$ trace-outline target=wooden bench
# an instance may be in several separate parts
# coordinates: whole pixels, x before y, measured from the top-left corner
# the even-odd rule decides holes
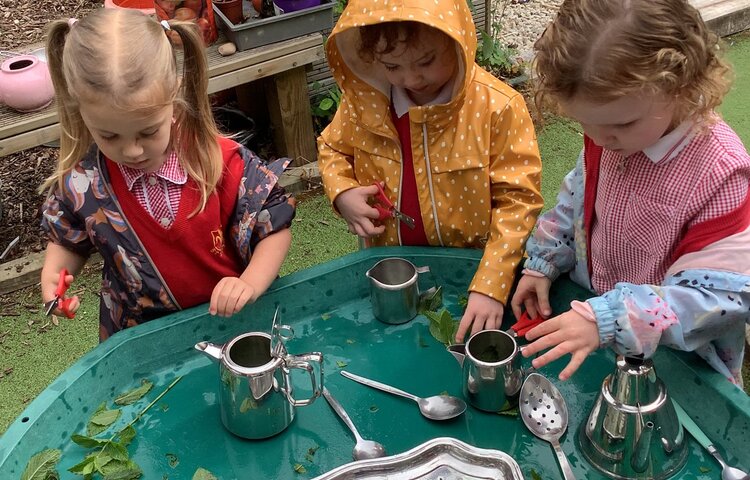
[[[306,66],[324,58],[323,41],[320,32],[240,52],[225,58],[218,54],[217,46],[224,42],[223,36],[207,50],[210,79],[208,89],[209,94],[224,90],[260,79],[269,77],[271,87],[264,92],[274,133],[274,142],[278,153],[295,159],[295,165],[312,161],[316,158],[316,148],[306,78]],[[59,126],[56,109],[54,104],[40,112],[20,113],[0,104],[0,157],[49,142],[59,138]],[[177,58],[181,65],[181,53]]]

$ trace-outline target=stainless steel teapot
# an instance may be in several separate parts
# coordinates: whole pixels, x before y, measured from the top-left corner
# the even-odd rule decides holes
[[[656,375],[652,360],[619,356],[616,362],[616,371],[605,378],[600,393],[588,418],[581,426],[576,440],[585,458],[598,470],[610,478],[623,479],[664,479],[676,473],[687,461],[685,433],[678,419],[673,404],[668,398],[666,386]]]
[[[274,343],[271,335],[261,332],[250,332],[237,336],[222,346],[203,341],[196,344],[194,348],[219,361],[219,400],[222,423],[232,434],[249,439],[262,439],[278,434],[291,424],[295,415],[295,407],[309,405],[320,395],[323,387],[322,354],[318,352],[295,355],[289,354],[274,324]],[[308,399],[298,400],[294,398],[291,378],[291,369],[300,369],[308,372],[313,394]],[[310,363],[319,363],[317,369]],[[282,326],[290,331],[290,327]]]

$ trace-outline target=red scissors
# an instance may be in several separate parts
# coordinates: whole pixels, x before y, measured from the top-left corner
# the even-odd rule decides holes
[[[73,299],[64,297],[65,292],[68,290],[69,286],[65,280],[68,273],[67,269],[64,268],[60,271],[58,283],[55,293],[55,298],[45,304],[46,310],[45,314],[49,316],[55,308],[57,306],[64,315],[68,318],[74,318],[75,313],[70,311],[69,309]]]
[[[415,229],[415,222],[413,218],[397,210],[392,202],[388,199],[379,181],[372,184],[378,187],[379,193],[375,196],[375,200],[373,206],[377,209],[380,215],[378,219],[381,221],[387,218],[395,218],[407,225],[411,229]]]
[[[538,315],[532,319],[525,310],[521,315],[517,322],[508,330],[505,332],[514,337],[524,337],[526,333],[541,323],[546,320],[540,315]]]

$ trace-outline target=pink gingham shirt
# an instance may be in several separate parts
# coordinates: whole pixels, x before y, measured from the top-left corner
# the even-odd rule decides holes
[[[602,155],[595,207],[596,221],[591,234],[592,285],[598,293],[612,290],[617,282],[624,281],[639,284],[660,284],[670,265],[670,253],[684,235],[683,226],[692,226],[731,212],[743,203],[747,195],[748,185],[743,175],[722,175],[733,170],[738,159],[726,155],[724,147],[729,144],[740,149],[739,140],[722,121],[713,127],[709,147],[694,131],[694,124],[686,121],[649,148],[625,158],[605,149]],[[713,166],[713,173],[709,173],[708,166]],[[722,195],[712,195],[721,190]]]
[[[129,189],[139,203],[163,228],[168,229],[175,221],[180,201],[182,186],[187,182],[187,172],[180,164],[176,152],[171,152],[167,159],[157,171],[149,173],[120,164],[118,166]]]

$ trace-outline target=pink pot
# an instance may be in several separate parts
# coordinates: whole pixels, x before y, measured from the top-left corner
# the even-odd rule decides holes
[[[42,109],[49,105],[54,98],[54,91],[47,64],[35,56],[31,55],[20,55],[4,60],[0,66],[0,103],[4,103],[9,107],[22,112],[30,112]]]

